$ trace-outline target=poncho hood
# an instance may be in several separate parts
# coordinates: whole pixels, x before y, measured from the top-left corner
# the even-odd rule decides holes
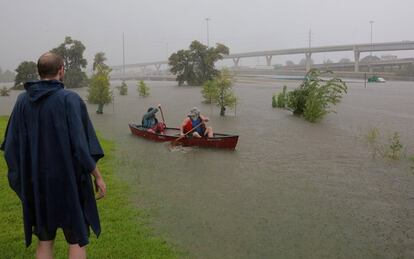
[[[32,102],[36,102],[46,97],[51,95],[57,91],[64,88],[64,87],[63,83],[57,80],[41,80],[39,81],[25,82],[24,86],[29,96],[29,100]]]

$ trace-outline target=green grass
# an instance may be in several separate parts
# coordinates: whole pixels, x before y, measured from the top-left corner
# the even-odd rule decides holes
[[[98,164],[107,186],[107,196],[103,199],[98,201],[98,206],[100,214],[102,231],[101,235],[98,239],[91,233],[90,243],[87,248],[88,258],[174,258],[185,257],[185,255],[174,248],[163,240],[153,235],[152,230],[149,226],[149,217],[145,212],[134,207],[130,201],[129,196],[129,189],[128,185],[114,174],[114,154],[115,146],[113,142],[100,138],[102,146],[106,155]],[[7,169],[2,151],[0,154],[0,244],[1,258],[33,258],[37,239],[33,236],[34,241],[29,248],[25,249],[22,219],[22,214],[20,202],[14,192],[9,188],[6,175]],[[67,246],[62,233],[59,230],[55,245],[55,258],[67,258]],[[7,117],[0,117],[0,142],[2,142],[7,122]]]

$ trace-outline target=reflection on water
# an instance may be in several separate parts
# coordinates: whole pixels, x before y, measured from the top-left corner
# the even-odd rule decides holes
[[[414,154],[414,84],[391,82],[369,85],[365,89],[362,83],[349,84],[349,93],[337,108],[337,113],[330,114],[321,123],[313,124],[292,116],[288,111],[271,109],[271,96],[285,84],[290,88],[296,86],[297,82],[269,82],[240,82],[235,85],[236,93],[240,99],[235,116],[234,111],[229,111],[226,118],[219,117],[219,109],[201,103],[200,87],[179,87],[171,82],[147,82],[151,89],[151,97],[138,98],[135,82],[129,82],[129,96],[116,96],[114,105],[106,106],[103,116],[94,114],[95,106],[89,107],[95,127],[108,137],[115,139],[118,144],[118,174],[128,181],[134,190],[134,201],[138,206],[148,209],[153,216],[155,230],[172,243],[189,252],[191,258],[381,258],[414,257],[414,177],[410,172],[406,163],[389,163],[381,160],[373,161],[362,137],[372,126],[387,132],[400,131],[402,142],[408,146],[407,152]],[[197,106],[208,116],[215,131],[223,133],[236,133],[241,135],[235,152],[197,148],[179,148],[171,150],[168,143],[153,143],[131,135],[128,128],[128,122],[139,122],[145,110],[159,103],[163,104],[167,126],[178,127],[191,107]],[[0,113],[8,113],[15,96],[6,99],[0,98]]]

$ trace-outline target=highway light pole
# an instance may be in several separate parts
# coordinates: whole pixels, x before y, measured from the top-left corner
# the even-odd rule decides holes
[[[209,47],[209,21],[212,19],[208,18],[205,18],[207,29],[207,47]]]
[[[371,32],[371,38],[370,36],[371,40],[371,50],[370,55],[372,60],[373,41],[373,25],[374,21],[371,20],[370,22],[369,20]]]
[[[371,64],[373,60],[372,52],[373,50],[373,25],[374,21],[370,20],[372,21],[369,21],[370,25],[370,29],[371,35],[370,40],[371,38],[370,58],[369,57],[368,62],[369,72],[373,71],[372,70]]]
[[[122,43],[123,59],[123,64],[122,73],[124,77],[125,75],[125,42],[124,33],[123,31],[122,38]]]

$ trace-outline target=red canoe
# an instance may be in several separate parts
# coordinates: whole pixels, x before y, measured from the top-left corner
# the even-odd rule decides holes
[[[184,146],[194,146],[212,148],[217,148],[230,149],[234,150],[237,144],[238,140],[238,135],[234,135],[224,134],[215,133],[213,138],[201,138],[185,137],[177,141],[177,144]],[[159,142],[176,141],[180,136],[180,130],[177,128],[166,128],[164,134],[160,134],[148,132],[145,128],[143,128],[139,125],[129,123],[129,127],[132,134],[148,139]]]

